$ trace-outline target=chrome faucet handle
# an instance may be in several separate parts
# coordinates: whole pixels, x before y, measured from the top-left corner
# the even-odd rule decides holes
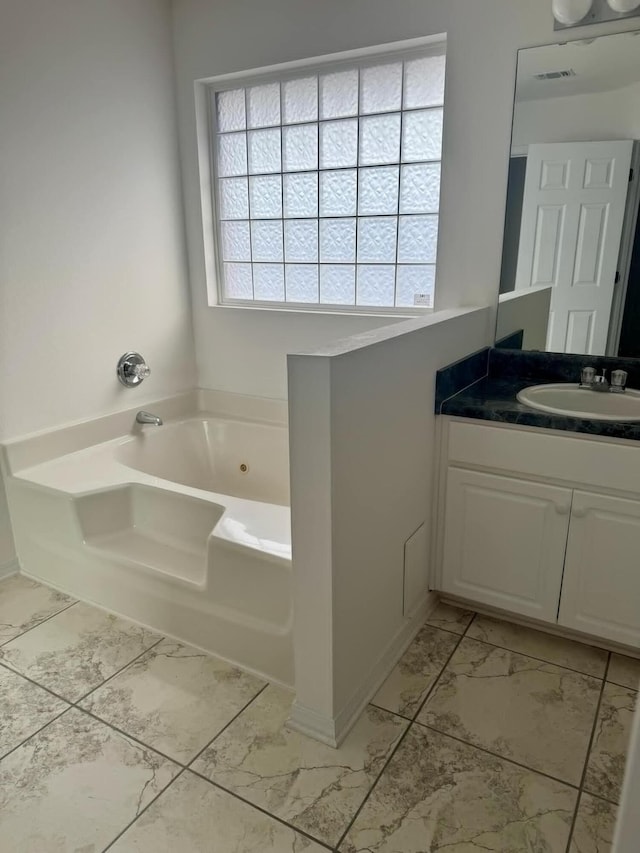
[[[148,365],[145,363],[143,364],[138,364],[134,365],[131,371],[131,375],[141,381],[149,376],[151,371]]]
[[[592,387],[595,377],[596,372],[594,367],[588,366],[582,369],[581,373],[581,377],[580,386],[587,387]]]
[[[117,366],[117,375],[120,382],[127,387],[134,387],[140,384],[146,378],[150,375],[150,369],[142,356],[138,353],[132,352],[127,352],[120,359]]]
[[[617,393],[624,393],[626,386],[628,375],[627,371],[620,369],[612,371],[611,378],[610,391]]]

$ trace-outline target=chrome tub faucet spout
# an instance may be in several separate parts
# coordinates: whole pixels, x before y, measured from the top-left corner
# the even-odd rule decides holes
[[[137,413],[136,417],[136,421],[138,424],[149,425],[162,426],[163,422],[162,418],[158,416],[143,410],[142,410]]]

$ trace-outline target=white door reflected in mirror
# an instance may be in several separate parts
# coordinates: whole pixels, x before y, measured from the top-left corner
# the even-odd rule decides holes
[[[633,144],[630,140],[605,142],[577,142],[531,145],[528,152],[515,289],[519,290],[544,285],[552,285],[552,290],[546,349],[552,352],[605,354],[616,271],[629,184],[628,178]]]
[[[640,30],[526,49],[519,51],[505,220],[497,338],[510,338],[522,329],[524,349],[535,347],[558,352],[640,358],[640,48]],[[585,7],[560,4],[567,14],[580,14]],[[614,14],[604,0],[599,0],[587,14],[587,21],[603,5]]]

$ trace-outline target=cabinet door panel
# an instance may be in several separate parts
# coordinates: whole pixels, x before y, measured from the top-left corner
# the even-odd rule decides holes
[[[448,468],[443,567],[443,591],[514,612],[549,621],[556,621],[571,503],[572,490],[456,468]]]
[[[640,502],[576,491],[574,497],[568,541],[559,617],[560,624],[629,645],[640,646]]]

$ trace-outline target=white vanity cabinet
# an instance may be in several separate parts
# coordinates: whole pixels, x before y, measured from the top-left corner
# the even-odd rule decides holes
[[[439,568],[436,588],[455,597],[554,624],[630,646],[640,647],[640,443],[596,440],[574,434],[505,426],[488,426],[480,421],[443,418],[438,556]]]
[[[571,506],[571,490],[517,479],[452,467],[448,470],[443,575],[443,591],[534,618],[556,621]]]
[[[559,624],[591,634],[606,637],[630,645],[640,645],[640,501],[624,499],[575,490],[573,500],[558,620]]]

